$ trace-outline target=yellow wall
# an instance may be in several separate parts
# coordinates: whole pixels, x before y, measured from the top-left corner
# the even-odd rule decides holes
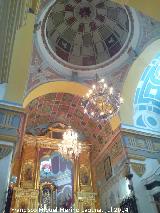
[[[88,89],[89,88],[81,84],[76,82],[64,81],[58,81],[56,82],[49,82],[41,85],[31,91],[25,98],[23,104],[24,109],[31,101],[40,96],[45,95],[49,93],[56,93],[60,92],[65,93],[69,93],[75,95],[83,96],[87,93]]]
[[[146,15],[150,16],[158,20],[160,20],[160,0],[113,0],[116,2],[121,4],[125,4],[134,8],[142,12]]]
[[[142,74],[144,70],[158,52],[160,52],[160,39],[148,46],[136,60],[131,67],[131,68],[126,79],[123,87],[122,96],[124,100],[124,104],[121,105],[120,116],[122,124],[123,123],[131,125],[133,124],[133,104],[135,92],[139,81]]]
[[[25,91],[26,85],[28,79],[30,60],[31,62],[32,44],[33,32],[33,28],[35,21],[35,16],[32,14],[28,14],[27,19],[27,23],[17,31],[13,50],[13,54],[12,58],[11,67],[7,89],[6,94],[4,99],[11,102],[15,102],[22,105],[23,101],[24,91]]]

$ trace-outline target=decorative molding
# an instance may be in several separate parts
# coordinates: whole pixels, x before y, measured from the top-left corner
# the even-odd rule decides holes
[[[39,148],[46,148],[53,149],[57,150],[58,148],[57,144],[62,140],[58,139],[54,139],[44,136],[37,136],[27,135],[27,133],[24,137],[24,145],[27,146],[37,146]]]
[[[77,192],[77,196],[79,200],[95,200],[96,194],[97,193],[89,192]]]
[[[21,188],[16,187],[14,188],[15,194],[15,198],[18,199],[24,197],[28,199],[37,198],[38,194],[38,190],[32,189],[25,189],[25,190]]]
[[[1,133],[0,138],[0,140],[5,141],[7,141],[16,143],[17,141],[17,136],[13,136],[3,135]]]
[[[15,199],[14,208],[17,209],[38,209],[38,200],[39,190],[36,190],[32,188],[33,189],[25,189],[17,187],[14,187],[14,195]]]
[[[144,156],[140,156],[136,155],[128,154],[128,158],[131,159],[142,161],[145,161],[146,158]]]
[[[140,135],[127,134],[123,136],[124,145],[131,150],[137,151],[140,150],[138,151],[143,151],[145,155],[145,152],[147,152],[151,154],[157,153],[157,155],[160,151],[160,147],[159,138],[154,138],[142,136]]]
[[[156,132],[153,133],[153,131],[144,129],[139,127],[140,128],[131,125],[121,124],[121,130],[124,134],[125,133],[131,134],[144,136],[149,137],[156,138],[154,137],[159,138],[160,138],[160,133]]]
[[[2,138],[7,137],[11,139],[11,141],[15,141],[14,142],[19,138],[22,131],[23,131],[22,126],[23,126],[22,123],[24,122],[24,118],[25,114],[24,113],[11,110],[5,109],[0,108],[0,134]]]

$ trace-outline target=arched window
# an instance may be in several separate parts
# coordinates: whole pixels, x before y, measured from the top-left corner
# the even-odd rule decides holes
[[[138,84],[135,95],[134,104],[134,123],[136,127],[148,130],[155,131],[159,132],[160,130],[160,53],[158,53],[152,60],[148,66],[145,69]]]

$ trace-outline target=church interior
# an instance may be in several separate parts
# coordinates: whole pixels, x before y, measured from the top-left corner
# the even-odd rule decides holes
[[[89,212],[150,213],[160,213],[160,21],[160,0],[35,0],[0,0],[0,144],[0,213],[33,212],[75,212]]]

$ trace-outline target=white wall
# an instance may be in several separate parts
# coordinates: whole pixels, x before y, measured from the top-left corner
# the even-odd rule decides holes
[[[102,210],[104,211],[108,210],[112,207],[119,207],[119,205],[122,201],[125,198],[129,196],[131,192],[128,187],[129,182],[128,181],[123,175],[120,174],[116,174],[110,178],[106,183],[106,181],[105,179],[98,184],[100,184],[98,188],[100,189],[99,193],[100,199],[100,205]]]
[[[144,161],[132,160],[132,162],[138,163],[145,164],[146,167],[144,175],[141,177],[138,176],[132,168],[131,171],[132,175],[133,173],[133,184],[135,192],[135,195],[137,199],[137,204],[139,213],[158,213],[155,203],[154,203],[152,190],[146,190],[145,184],[147,183],[147,179],[153,175],[153,177],[155,172],[160,166],[159,162],[155,159],[151,159],[149,158]]]
[[[11,151],[7,156],[0,160],[0,212],[2,213],[3,211],[4,206],[5,208],[5,203],[8,189],[8,185],[10,178],[10,172],[11,166],[12,154],[13,152]]]
[[[6,88],[7,84],[5,83],[1,84],[0,85],[0,100],[3,99],[6,91]]]

